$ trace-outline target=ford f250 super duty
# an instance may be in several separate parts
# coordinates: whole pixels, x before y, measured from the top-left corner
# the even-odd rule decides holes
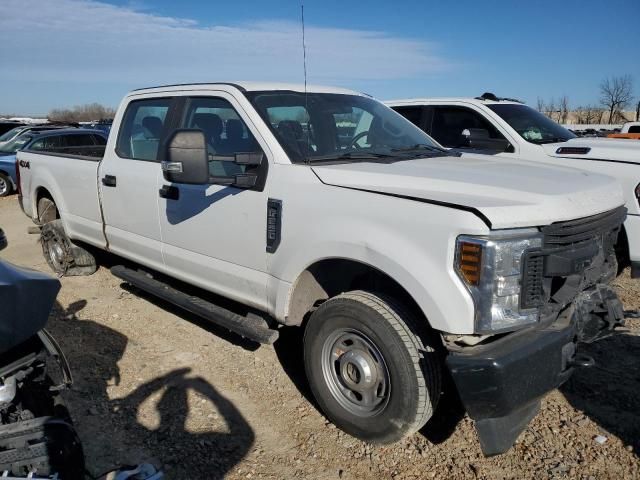
[[[517,100],[499,98],[488,92],[477,98],[424,98],[384,102],[417,125],[443,146],[457,150],[465,155],[469,152],[473,154],[481,153],[554,165],[573,167],[596,173],[602,173],[613,177],[622,184],[628,212],[616,249],[620,269],[631,265],[631,277],[640,277],[640,143],[632,140],[618,140],[603,138],[580,138],[539,112]]]
[[[592,360],[579,351],[579,345],[609,334],[624,320],[620,300],[607,284],[617,273],[614,246],[626,212],[620,186],[611,178],[593,173],[483,155],[462,155],[444,150],[413,124],[371,97],[342,89],[251,83],[166,86],[133,91],[121,102],[103,157],[23,151],[18,153],[22,208],[41,228],[43,252],[51,268],[59,274],[91,273],[96,267],[89,246],[106,250],[143,266],[147,271],[115,265],[111,271],[128,282],[257,342],[272,343],[278,338],[278,324],[304,327],[304,363],[311,389],[325,415],[344,431],[367,441],[393,442],[420,429],[432,416],[449,374],[477,430],[485,455],[505,452],[537,411],[542,397]],[[174,285],[183,282],[203,290],[197,297]],[[211,300],[209,292],[238,303],[237,308]]]

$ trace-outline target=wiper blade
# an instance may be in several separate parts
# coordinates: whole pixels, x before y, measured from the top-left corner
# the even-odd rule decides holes
[[[441,152],[446,152],[447,150],[431,145],[425,144],[416,144],[411,146],[399,148],[394,148],[390,150],[393,152],[410,152],[420,150],[427,150]]]
[[[365,160],[370,159],[389,158],[395,156],[387,153],[371,152],[346,152],[341,154],[332,154],[320,156],[309,157],[305,160],[309,163],[312,163],[317,161],[346,160]]]
[[[537,140],[533,142],[537,144],[541,144],[558,143],[565,142],[569,139],[554,137],[555,138]]]

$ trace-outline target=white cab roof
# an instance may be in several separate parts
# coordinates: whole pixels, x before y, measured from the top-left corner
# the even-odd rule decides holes
[[[504,100],[496,101],[479,99],[471,97],[433,97],[429,98],[425,97],[420,98],[402,99],[384,101],[383,103],[390,106],[411,104],[416,105],[438,103],[447,103],[460,102],[480,104],[486,105],[493,104],[522,104],[519,102]]]
[[[229,88],[235,88],[247,91],[270,91],[285,90],[299,92],[304,92],[305,88],[304,84],[292,83],[239,81],[237,82],[222,82],[200,83],[185,84],[160,86],[134,90],[130,94],[135,94],[161,92],[187,90],[206,90],[208,89],[217,90]],[[310,93],[334,93],[339,94],[362,95],[361,93],[346,89],[335,87],[316,85],[307,85],[306,91]]]

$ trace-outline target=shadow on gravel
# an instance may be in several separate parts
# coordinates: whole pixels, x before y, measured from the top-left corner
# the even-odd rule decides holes
[[[183,309],[156,296],[139,289],[123,281],[120,286],[125,291],[142,298],[158,307],[171,313],[210,332],[232,344],[249,351],[255,351],[261,346],[257,343],[242,337]],[[246,315],[248,308],[233,301],[218,296],[199,288],[150,270],[151,269],[142,269],[153,274],[154,278],[165,282],[175,288],[191,295],[198,296],[242,315]],[[140,265],[134,263],[110,253],[83,244],[95,257],[98,266],[108,270],[117,265],[123,265],[134,270],[141,269]]]
[[[203,378],[188,376],[190,369],[177,369],[138,386],[124,398],[111,400],[106,388],[120,383],[120,369],[118,365],[129,343],[127,337],[112,329],[95,321],[77,318],[87,302],[83,300],[72,304],[65,310],[57,301],[48,328],[60,343],[70,363],[75,382],[73,389],[66,393],[69,408],[82,441],[89,471],[93,477],[123,465],[152,462],[164,470],[168,479],[191,479],[195,478],[222,479],[248,452],[256,439],[253,430],[236,407]],[[208,409],[214,408],[222,418],[208,421],[226,425],[221,431],[188,432],[186,426],[189,410],[188,395],[190,391],[196,394],[203,405],[209,403]],[[150,429],[138,421],[141,405],[152,398],[160,421],[157,428]],[[132,344],[140,358],[141,368],[158,356],[159,352],[144,352],[146,345]]]
[[[604,429],[620,438],[627,445],[631,445],[637,457],[640,451],[640,337],[627,334],[620,334],[599,341],[591,345],[582,347],[582,351],[595,359],[596,365],[591,368],[578,369],[567,383],[559,389],[573,406],[581,411]]]

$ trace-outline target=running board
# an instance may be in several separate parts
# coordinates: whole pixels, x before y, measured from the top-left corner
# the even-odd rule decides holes
[[[255,315],[250,314],[244,317],[224,308],[209,302],[199,297],[188,295],[154,278],[146,272],[130,269],[120,265],[111,267],[112,274],[140,289],[178,306],[215,324],[225,328],[241,336],[262,344],[272,344],[279,338],[279,331],[268,328],[263,319]]]

